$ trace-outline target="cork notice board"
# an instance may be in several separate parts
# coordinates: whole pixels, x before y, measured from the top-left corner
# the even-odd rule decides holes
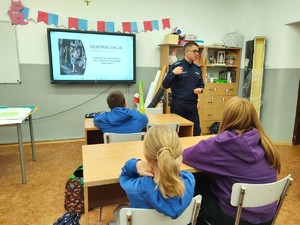
[[[263,81],[264,60],[265,54],[265,46],[266,38],[264,37],[255,37],[254,40],[254,47],[253,62],[253,66],[252,81],[251,86],[250,101],[253,105],[256,110],[259,117],[260,117],[261,104]]]
[[[14,25],[13,25],[9,22],[2,22],[0,21],[0,60],[0,83],[21,83],[20,72],[17,41],[16,34],[16,29]]]

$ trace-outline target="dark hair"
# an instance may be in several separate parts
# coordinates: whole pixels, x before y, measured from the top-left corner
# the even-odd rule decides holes
[[[107,103],[110,109],[112,109],[116,107],[125,107],[125,97],[122,92],[118,91],[114,91],[110,93],[107,98]]]
[[[189,49],[193,46],[199,47],[197,46],[199,45],[195,42],[187,42],[184,46],[184,52]]]

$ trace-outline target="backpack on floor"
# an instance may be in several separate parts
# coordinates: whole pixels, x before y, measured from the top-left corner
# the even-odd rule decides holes
[[[65,188],[65,199],[64,206],[67,211],[75,212],[81,214],[85,213],[84,212],[84,205],[83,176],[83,167],[81,164],[74,172],[69,178],[66,183]]]
[[[72,212],[68,212],[66,213],[57,220],[53,225],[80,225],[79,221],[81,216],[79,213]]]

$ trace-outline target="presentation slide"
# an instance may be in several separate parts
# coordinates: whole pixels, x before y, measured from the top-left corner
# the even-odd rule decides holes
[[[52,80],[59,80],[106,81],[131,81],[135,79],[134,73],[135,71],[135,45],[133,36],[125,35],[116,35],[104,33],[90,33],[60,32],[56,31],[50,33],[51,54],[50,55],[52,63]]]

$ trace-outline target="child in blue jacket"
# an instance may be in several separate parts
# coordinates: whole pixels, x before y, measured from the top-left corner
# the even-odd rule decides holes
[[[102,132],[121,133],[134,133],[141,132],[146,126],[148,122],[148,119],[146,115],[141,113],[135,109],[130,109],[126,107],[126,102],[125,97],[123,93],[119,91],[113,91],[108,95],[107,99],[107,103],[111,111],[101,113],[95,116],[93,120],[96,127],[98,127]]]
[[[141,208],[154,209],[174,219],[180,216],[189,205],[193,197],[195,182],[193,175],[189,172],[180,170],[180,166],[182,162],[182,148],[177,134],[175,130],[165,125],[158,125],[150,128],[147,132],[144,141],[144,154],[146,161],[134,158],[127,161],[122,169],[122,172],[120,176],[120,185],[125,191],[130,202],[130,207],[135,208]]]

